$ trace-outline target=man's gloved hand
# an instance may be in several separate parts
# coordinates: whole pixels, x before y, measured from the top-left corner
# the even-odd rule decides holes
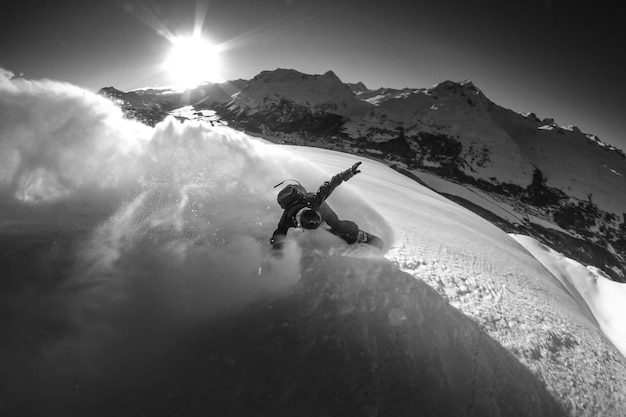
[[[270,240],[270,242],[272,246],[272,252],[278,252],[282,253],[282,248],[283,250],[285,237],[284,235],[275,235],[277,236],[273,236]]]
[[[345,171],[344,171],[340,174],[342,179],[345,181],[349,180],[351,178],[356,174],[362,172],[358,169],[359,165],[363,162],[356,162],[352,167]]]
[[[352,175],[357,175],[355,174],[362,172],[358,169],[359,165],[363,162],[356,162],[350,169],[350,170],[352,173]]]

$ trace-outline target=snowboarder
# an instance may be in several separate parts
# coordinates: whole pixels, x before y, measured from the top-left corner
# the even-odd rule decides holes
[[[306,230],[314,230],[320,227],[324,221],[330,228],[330,232],[340,237],[349,244],[358,243],[365,243],[383,249],[383,241],[378,237],[361,230],[355,222],[346,220],[340,220],[335,212],[331,209],[326,200],[338,185],[361,172],[358,168],[361,162],[357,162],[350,168],[332,177],[330,181],[324,182],[316,193],[310,193],[297,181],[293,180],[298,184],[289,184],[280,191],[277,198],[279,204],[284,211],[278,225],[270,241],[274,249],[282,249],[288,230],[293,227],[300,227]],[[275,188],[283,184],[284,181],[275,186]]]

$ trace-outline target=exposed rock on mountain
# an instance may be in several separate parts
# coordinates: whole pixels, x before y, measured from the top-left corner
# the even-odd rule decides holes
[[[238,94],[246,83],[243,79],[220,84],[208,83],[199,85],[195,88],[181,91],[168,88],[148,88],[125,92],[120,91],[112,87],[103,88],[97,93],[117,102],[128,116],[151,126],[155,125],[176,109],[192,105],[196,110],[210,109],[218,105],[229,102],[234,95]]]

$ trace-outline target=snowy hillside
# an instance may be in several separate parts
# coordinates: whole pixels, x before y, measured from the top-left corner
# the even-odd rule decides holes
[[[0,141],[0,246],[1,293],[0,298],[0,410],[8,415],[122,416],[141,415],[288,415],[301,414],[436,415],[624,416],[626,397],[623,312],[612,307],[625,296],[621,284],[607,282],[597,270],[582,268],[527,238],[509,235],[480,217],[383,164],[357,155],[307,147],[276,145],[226,127],[199,122],[179,123],[173,116],[152,128],[127,119],[112,102],[65,84],[14,79],[0,71],[0,119]],[[310,190],[356,161],[362,161],[362,173],[337,189],[328,201],[341,217],[350,219],[386,240],[385,252],[353,251],[324,230],[308,233],[291,230],[283,258],[272,257],[268,240],[281,215],[273,185],[287,178],[297,178]]]
[[[553,119],[539,119],[533,114],[520,114],[492,103],[470,80],[459,83],[446,81],[429,88],[382,89],[370,90],[362,83],[344,84],[331,72],[321,75],[306,75],[293,70],[264,71],[249,82],[242,80],[212,86],[228,92],[220,101],[210,94],[203,101],[201,87],[197,92],[200,102],[169,112],[182,120],[197,119],[232,127],[276,142],[298,144],[361,154],[375,158],[444,194],[508,231],[517,232],[521,229],[580,262],[601,269],[615,281],[626,282],[626,196],[622,191],[626,186],[626,157],[623,152],[576,128],[558,126]],[[163,113],[144,115],[127,102],[122,106],[128,115],[153,125],[164,117]],[[137,91],[145,99],[154,99],[157,106],[163,106],[162,98]]]
[[[446,81],[428,89],[381,90],[369,91],[361,84],[350,85],[358,98],[377,105],[347,118],[328,113],[313,113],[303,107],[295,108],[282,102],[258,115],[217,110],[218,114],[235,127],[276,139],[283,142],[360,153],[376,158],[418,178],[431,175],[475,188],[489,200],[498,199],[515,212],[516,221],[506,227],[510,229],[521,222],[544,240],[583,263],[603,269],[616,281],[626,282],[626,226],[623,215],[626,210],[626,196],[622,191],[626,186],[626,158],[623,152],[604,144],[595,136],[583,133],[575,127],[560,127],[551,119],[540,120],[533,114],[522,115],[493,103],[470,80],[459,83]],[[276,91],[276,97],[290,97],[283,87],[272,82],[260,83],[253,80],[249,86],[262,84],[265,91]],[[491,204],[466,207],[489,213]],[[312,88],[308,83],[302,83],[293,91]],[[278,70],[270,79],[278,78]]]

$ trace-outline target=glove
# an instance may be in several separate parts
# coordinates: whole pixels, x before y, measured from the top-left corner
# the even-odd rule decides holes
[[[352,175],[357,175],[355,174],[362,172],[358,169],[359,165],[363,162],[356,162],[350,169],[350,170],[352,173]]]
[[[283,253],[281,252],[284,246],[284,242],[285,238],[283,235],[275,235],[277,236],[273,236],[270,240],[271,246],[272,244],[272,253]]]
[[[340,175],[343,181],[347,181],[348,180],[358,173],[362,172],[358,169],[358,168],[361,163],[362,162],[356,162],[352,167],[347,170],[342,172]]]

